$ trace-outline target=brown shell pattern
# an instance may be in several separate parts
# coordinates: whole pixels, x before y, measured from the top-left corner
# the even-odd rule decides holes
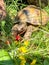
[[[40,24],[44,25],[48,22],[49,18],[48,13],[44,10],[32,5],[30,5],[26,7],[18,12],[18,16],[17,16],[20,22],[25,23],[26,23],[26,22],[31,24],[34,25],[42,25]]]

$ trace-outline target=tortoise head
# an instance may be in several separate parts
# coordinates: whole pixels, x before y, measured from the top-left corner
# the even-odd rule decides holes
[[[27,27],[27,25],[26,24],[18,23],[20,24],[15,24],[12,28],[12,35],[15,36],[19,34],[21,35],[22,34],[26,31]]]

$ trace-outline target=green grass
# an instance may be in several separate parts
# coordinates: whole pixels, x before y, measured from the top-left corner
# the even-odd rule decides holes
[[[27,62],[31,60],[32,61],[32,59],[36,58],[37,59],[37,63],[35,65],[49,65],[49,22],[45,26],[43,26],[41,28],[39,28],[39,31],[37,31],[32,33],[32,36],[31,37],[29,43],[31,43],[30,46],[26,48],[29,49],[30,51],[25,54],[24,55],[26,58],[29,58],[29,60]],[[27,3],[26,4],[22,2],[22,0],[5,0],[5,3],[6,3],[6,11],[7,11],[7,16],[6,19],[4,21],[2,21],[2,23],[1,23],[1,30],[2,30],[2,33],[3,34],[2,37],[0,37],[3,41],[6,41],[11,36],[11,28],[12,28],[14,22],[14,19],[20,9],[20,10],[28,5]],[[49,14],[49,9],[48,6],[44,8],[48,13]],[[16,47],[15,47],[15,45],[12,45],[12,51],[15,50]],[[19,43],[21,43],[19,46],[17,46],[19,48],[23,44],[20,42]],[[26,65],[29,65],[29,63],[26,63]],[[12,39],[12,43],[14,43]],[[30,46],[33,46],[30,48]],[[18,56],[21,55],[21,53]],[[16,58],[18,60],[18,58]],[[15,61],[17,61],[14,59]],[[3,43],[4,46],[4,43]],[[18,64],[15,64],[18,65]],[[11,48],[10,48],[11,49]],[[9,50],[9,49],[8,49]],[[23,54],[22,54],[23,55]],[[17,56],[16,56],[17,57]],[[19,61],[18,61],[19,62]]]

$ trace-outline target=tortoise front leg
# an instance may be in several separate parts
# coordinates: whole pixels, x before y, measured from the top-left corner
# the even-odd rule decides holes
[[[39,30],[38,29],[38,27],[35,27],[31,25],[29,26],[28,27],[26,33],[24,35],[24,39],[27,40],[31,37],[32,32]]]

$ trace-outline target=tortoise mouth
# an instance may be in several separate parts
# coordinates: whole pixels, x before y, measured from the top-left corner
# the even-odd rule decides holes
[[[22,35],[27,31],[25,30],[17,31],[13,30],[12,35],[13,36],[19,35],[22,36],[20,35],[24,36]]]
[[[18,33],[18,34],[22,35],[23,34],[27,31],[25,30],[23,30]]]

